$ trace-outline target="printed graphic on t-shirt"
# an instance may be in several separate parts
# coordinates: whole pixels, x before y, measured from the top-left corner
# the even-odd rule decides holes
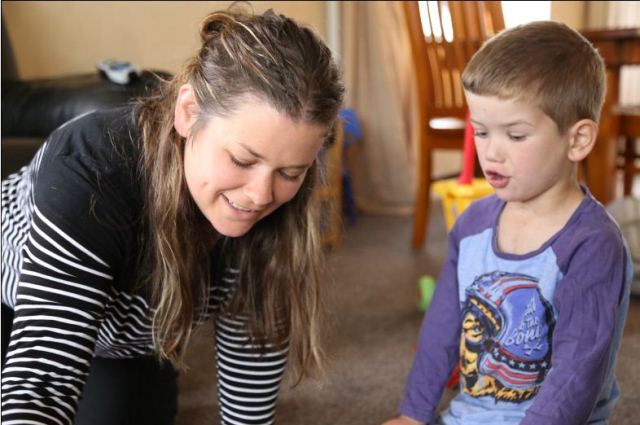
[[[466,299],[463,309],[463,321],[460,348],[460,361],[462,390],[473,397],[490,396],[500,401],[519,402],[531,399],[539,390],[541,384],[550,368],[551,348],[551,337],[555,323],[550,303],[541,295],[537,279],[527,275],[496,271],[478,276],[466,291]]]

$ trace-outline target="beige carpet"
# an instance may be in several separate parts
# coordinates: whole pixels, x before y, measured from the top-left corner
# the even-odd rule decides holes
[[[278,402],[277,423],[287,425],[377,425],[394,415],[414,353],[414,344],[422,317],[415,307],[417,297],[416,284],[421,274],[437,275],[445,252],[446,236],[440,211],[436,204],[431,222],[428,246],[417,254],[409,249],[411,222],[409,217],[360,216],[356,226],[346,229],[342,247],[329,255],[334,278],[329,287],[326,348],[331,357],[327,380],[322,384],[306,381],[294,389],[285,381]],[[189,352],[190,370],[181,375],[178,425],[207,425],[219,423],[215,390],[211,328],[207,326],[200,329]],[[611,421],[611,425],[628,425],[640,423],[640,300],[634,298],[618,362],[618,375],[623,394]]]

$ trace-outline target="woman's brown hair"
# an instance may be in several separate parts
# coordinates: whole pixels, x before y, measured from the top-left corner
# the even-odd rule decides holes
[[[146,260],[153,270],[145,281],[151,289],[154,312],[154,343],[160,355],[180,365],[181,355],[189,339],[194,320],[207,305],[213,262],[226,261],[239,271],[234,294],[224,311],[247,316],[252,339],[260,343],[281,343],[288,340],[291,365],[297,377],[301,378],[320,364],[321,356],[317,341],[320,309],[322,250],[319,233],[319,215],[312,196],[317,177],[317,164],[312,165],[296,197],[259,222],[244,236],[236,238],[217,237],[225,257],[211,258],[211,239],[204,236],[215,230],[202,231],[207,224],[191,197],[184,181],[183,152],[185,141],[174,129],[174,109],[179,88],[187,83],[193,87],[199,108],[198,119],[191,129],[191,135],[197,133],[212,115],[223,116],[232,112],[247,95],[254,96],[297,121],[325,126],[330,133],[342,102],[344,88],[337,68],[326,45],[309,29],[284,16],[270,11],[256,15],[235,9],[212,13],[204,19],[200,34],[202,45],[197,55],[188,62],[181,73],[165,84],[157,94],[142,101],[137,107],[137,118],[141,133],[143,152],[140,169],[146,186],[146,210],[149,253]]]

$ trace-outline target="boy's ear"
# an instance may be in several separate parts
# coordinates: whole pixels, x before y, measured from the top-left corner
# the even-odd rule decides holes
[[[577,122],[569,129],[570,145],[568,155],[569,160],[573,162],[578,162],[586,158],[593,148],[594,147],[598,132],[598,125],[593,120],[587,119],[582,119]]]
[[[174,114],[174,127],[180,136],[188,139],[190,129],[195,122],[199,110],[193,87],[188,83],[180,86],[176,102]]]

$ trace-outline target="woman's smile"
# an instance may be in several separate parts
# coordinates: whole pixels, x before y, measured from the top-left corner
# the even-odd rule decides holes
[[[239,204],[234,202],[225,195],[223,194],[222,196],[234,210],[237,210],[241,212],[252,213],[258,213],[261,211],[258,209],[252,209],[244,207],[243,206]]]
[[[187,139],[184,152],[185,179],[191,195],[203,215],[220,234],[231,237],[237,237],[245,234],[260,220],[273,212],[296,195],[326,136],[327,127],[293,119],[263,101],[250,96],[245,96],[233,113],[222,116],[211,115],[199,130],[192,134],[189,130],[199,118],[196,113],[189,115],[181,135]],[[193,88],[186,84],[181,94],[187,103],[194,104]],[[246,125],[246,117],[251,117],[252,125]]]

